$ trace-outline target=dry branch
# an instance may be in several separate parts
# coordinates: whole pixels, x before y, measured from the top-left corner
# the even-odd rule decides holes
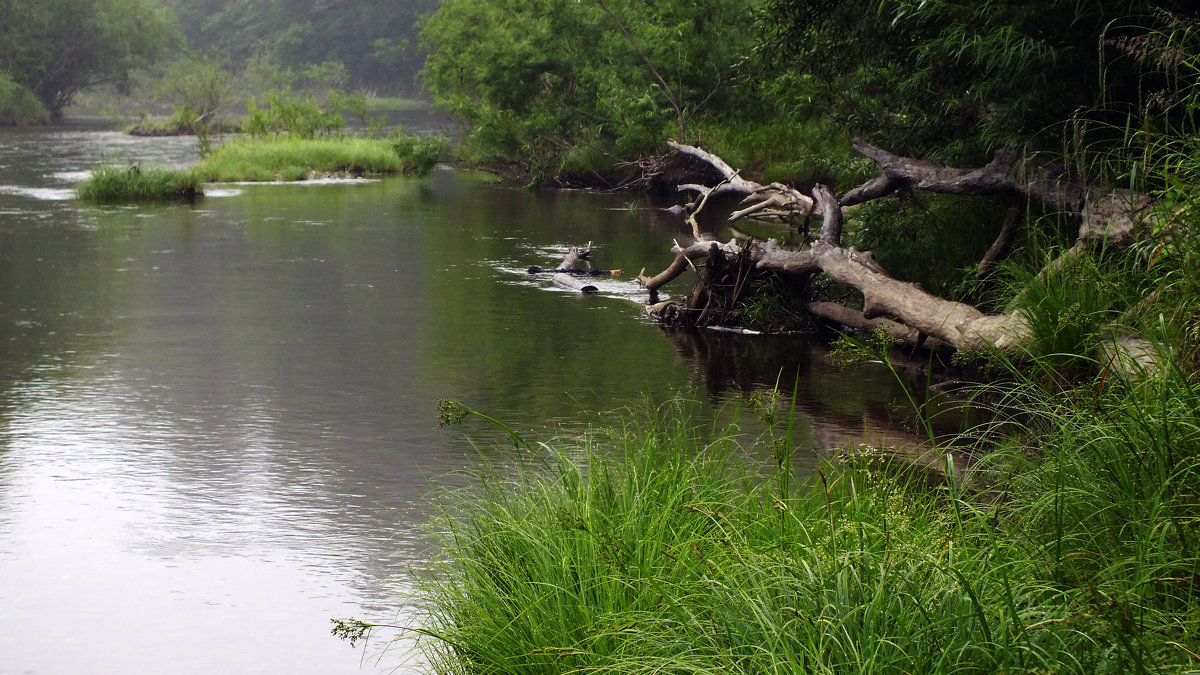
[[[717,156],[695,147],[671,142],[674,150],[706,161],[725,179],[716,187],[688,186],[705,196],[689,216],[699,240],[688,248],[674,247],[676,258],[668,269],[652,278],[639,274],[639,282],[653,292],[699,260],[720,255],[749,254],[758,268],[806,278],[821,272],[835,283],[859,290],[864,301],[861,310],[827,302],[811,301],[805,306],[811,315],[853,328],[872,328],[880,325],[909,344],[919,345],[932,337],[936,343],[960,349],[997,349],[1014,354],[1030,347],[1034,338],[1022,312],[1011,310],[1001,314],[986,314],[972,306],[935,296],[916,285],[893,278],[866,252],[841,247],[843,209],[905,188],[960,195],[1009,195],[1011,200],[1001,235],[980,263],[980,274],[985,273],[1005,248],[1027,204],[1033,202],[1049,210],[1075,215],[1079,222],[1078,242],[1069,255],[1077,255],[1097,241],[1125,243],[1156,215],[1150,198],[1120,190],[1102,190],[1078,183],[1070,177],[1016,155],[999,153],[985,166],[974,169],[958,169],[896,155],[856,139],[854,148],[878,164],[882,174],[836,199],[826,187],[817,184],[810,199],[789,187],[776,184],[765,186],[746,179]],[[810,216],[818,208],[823,224],[819,238],[804,250],[785,250],[775,241],[751,242],[741,249],[730,243],[724,248],[701,238],[694,220],[712,194],[729,190],[745,194],[751,205],[735,212],[730,220],[781,210]],[[1112,343],[1121,355],[1110,358],[1115,367],[1140,368],[1152,363],[1152,350],[1145,344],[1126,339]],[[692,295],[706,291],[702,283]],[[660,304],[659,312],[669,314]]]

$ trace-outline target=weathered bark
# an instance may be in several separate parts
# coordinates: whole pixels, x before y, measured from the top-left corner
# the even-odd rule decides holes
[[[589,264],[592,242],[589,241],[586,247],[582,249],[575,247],[570,247],[566,255],[558,266],[558,270],[569,270],[576,269]]]
[[[694,261],[701,260],[718,253],[723,253],[727,255],[736,255],[740,250],[736,243],[732,242],[722,245],[710,240],[701,240],[684,249],[676,242],[672,250],[676,257],[673,263],[666,269],[653,277],[646,277],[644,267],[635,281],[652,293],[676,278],[689,268],[695,269]]]
[[[1022,313],[1012,309],[1002,314],[986,314],[967,304],[939,298],[916,285],[894,279],[879,266],[870,253],[841,247],[842,209],[906,188],[961,195],[1008,195],[1011,199],[1003,231],[979,265],[983,275],[1004,250],[1024,210],[1031,203],[1076,217],[1079,223],[1077,245],[1066,255],[1078,255],[1097,242],[1125,244],[1144,226],[1159,217],[1150,198],[1121,190],[1102,190],[1078,183],[1069,176],[1038,165],[1023,157],[999,152],[989,164],[976,169],[958,169],[898,156],[856,139],[854,149],[875,161],[882,174],[836,199],[825,186],[816,185],[811,198],[778,184],[766,186],[745,179],[718,157],[699,148],[673,143],[671,148],[710,163],[725,178],[717,187],[680,186],[701,193],[705,199],[719,191],[743,193],[750,205],[732,214],[731,220],[759,215],[770,210],[823,218],[820,237],[805,250],[786,251],[773,240],[721,247],[699,233],[694,221],[704,202],[688,215],[698,241],[689,247],[674,246],[675,262],[654,278],[639,273],[638,281],[653,292],[702,260],[724,254],[750,254],[758,268],[806,277],[821,272],[838,284],[860,290],[864,302],[861,310],[817,300],[806,305],[811,315],[853,328],[883,327],[909,345],[933,344],[971,350],[990,348],[1016,354],[1031,345],[1033,336]],[[1116,355],[1109,357],[1112,367],[1127,371],[1153,366],[1153,350],[1144,344],[1126,339],[1112,341]]]
[[[1041,206],[1048,211],[1069,214],[1079,220],[1078,240],[1086,245],[1099,241],[1115,244],[1128,243],[1142,225],[1152,225],[1159,216],[1153,212],[1154,200],[1147,196],[1121,189],[1102,189],[1081,183],[1072,177],[1052,168],[1035,163],[1032,159],[998,152],[991,163],[977,169],[957,169],[896,155],[857,139],[852,143],[855,150],[874,161],[882,171],[881,175],[842,196],[839,202],[843,207],[868,201],[904,188],[959,195],[1010,195]]]
[[[599,270],[590,268],[591,241],[585,248],[571,247],[564,258],[555,269],[545,269],[535,266],[528,268],[526,273],[533,274],[553,274],[552,280],[555,285],[588,294],[599,292],[597,287],[584,281],[580,277],[619,275],[622,270]]]
[[[552,278],[553,283],[561,287],[578,291],[585,294],[597,293],[599,289],[595,286],[587,283],[572,274],[561,272],[554,275]]]

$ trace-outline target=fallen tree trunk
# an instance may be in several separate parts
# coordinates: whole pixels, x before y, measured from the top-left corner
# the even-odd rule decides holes
[[[590,268],[591,241],[585,248],[573,247],[569,248],[563,260],[553,269],[547,269],[536,266],[532,266],[527,269],[527,274],[552,274],[552,282],[558,286],[586,294],[598,293],[599,288],[594,285],[586,282],[580,277],[619,276],[623,271],[618,269],[603,270]]]
[[[741,177],[720,158],[697,147],[670,143],[679,152],[707,161],[725,178],[716,186],[681,185],[679,189],[700,192],[703,200],[687,216],[697,240],[690,247],[674,246],[675,261],[657,276],[638,275],[638,281],[652,293],[702,261],[718,256],[750,255],[758,268],[808,278],[821,272],[835,283],[861,292],[861,308],[812,299],[805,307],[814,316],[853,328],[882,328],[906,343],[920,346],[934,337],[934,344],[969,350],[996,349],[1015,355],[1031,348],[1033,335],[1023,312],[1011,308],[1002,314],[987,314],[972,306],[932,295],[920,287],[891,277],[867,252],[841,246],[843,208],[907,189],[959,195],[1008,195],[1011,201],[1003,232],[979,266],[986,272],[1010,239],[1025,205],[1034,203],[1050,211],[1063,212],[1077,219],[1079,226],[1076,244],[1065,256],[1074,256],[1097,244],[1116,245],[1127,244],[1149,226],[1159,226],[1165,214],[1156,211],[1151,198],[1124,190],[1102,190],[1077,183],[1072,177],[1015,155],[999,154],[988,165],[975,169],[957,169],[895,155],[856,139],[854,149],[876,162],[882,173],[838,199],[824,186],[816,185],[811,198],[781,184],[762,185]],[[775,241],[720,245],[699,231],[696,218],[710,196],[720,192],[735,192],[746,195],[747,206],[731,214],[730,220],[757,216],[767,212],[783,212],[823,220],[819,238],[803,250],[785,250]],[[1154,353],[1143,341],[1114,337],[1111,365],[1127,372],[1153,366]],[[661,304],[656,307],[660,314],[671,313]]]
[[[585,294],[590,294],[597,293],[599,289],[594,285],[586,283],[579,278],[569,273],[561,272],[554,275],[552,278],[553,283],[561,287],[578,291]]]

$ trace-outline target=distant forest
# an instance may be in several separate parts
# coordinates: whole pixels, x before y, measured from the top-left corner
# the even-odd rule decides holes
[[[343,84],[354,88],[411,91],[416,89],[415,79],[423,60],[417,35],[419,19],[437,8],[439,0],[409,0],[385,2],[374,0],[160,0],[178,16],[183,37],[191,48],[203,52],[213,50],[230,60],[235,68],[243,67],[255,59],[263,59],[284,68],[297,71],[331,62],[343,63],[351,81]]]
[[[380,3],[373,0],[36,0],[0,0],[0,125],[38,123],[60,115],[79,93],[103,85],[125,95],[134,91],[136,83],[158,82],[157,91],[143,90],[134,94],[149,99],[180,99],[179,90],[194,98],[206,89],[229,89],[221,74],[236,75],[251,94],[286,89],[295,83],[309,89],[409,95],[418,90],[416,79],[424,60],[418,35],[422,18],[437,9],[438,0],[413,0]]]

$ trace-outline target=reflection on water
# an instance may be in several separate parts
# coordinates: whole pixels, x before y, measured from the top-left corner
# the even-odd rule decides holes
[[[423,499],[431,480],[479,461],[465,431],[497,460],[519,459],[477,420],[449,430],[437,430],[435,400],[451,397],[538,437],[583,430],[588,410],[611,410],[679,396],[695,399],[697,415],[734,416],[752,436],[762,430],[738,401],[746,393],[778,383],[786,401],[795,391],[805,449],[823,451],[871,428],[901,438],[904,392],[882,368],[847,379],[802,341],[702,333],[665,333],[643,316],[640,290],[627,278],[605,279],[596,297],[567,293],[523,272],[529,265],[554,265],[567,247],[593,241],[596,265],[631,270],[663,266],[682,224],[654,209],[627,209],[622,199],[595,195],[530,193],[503,189],[479,177],[442,171],[427,179],[217,187],[195,206],[100,207],[44,197],[113,158],[181,166],[193,160],[195,139],[135,139],[101,129],[0,130],[0,186],[0,216],[0,624],[0,673],[226,672],[303,673],[392,672],[402,655],[393,650],[377,663],[379,645],[353,649],[329,636],[330,618],[353,616],[387,623],[404,622],[409,567],[431,556],[420,540]]]

